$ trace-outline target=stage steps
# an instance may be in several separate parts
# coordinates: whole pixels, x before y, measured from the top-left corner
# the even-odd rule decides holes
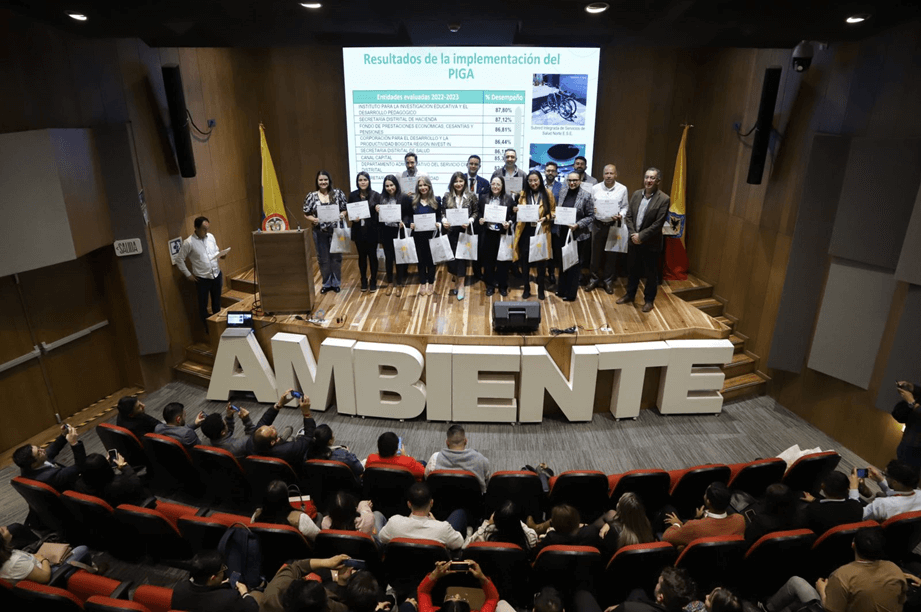
[[[221,296],[221,307],[224,308],[229,307],[251,296],[251,294],[231,289],[225,289]]]
[[[176,378],[192,384],[208,387],[213,367],[215,355],[209,343],[197,342],[185,347],[185,360],[173,367]]]
[[[735,330],[739,319],[725,312],[725,301],[714,294],[714,287],[702,279],[689,274],[687,281],[666,281],[671,293],[706,313],[730,330],[731,334],[729,338],[734,348],[733,360],[722,368],[726,377],[721,392],[725,400],[759,396],[765,393],[769,378],[757,369],[761,358],[745,349],[745,344],[748,338]]]

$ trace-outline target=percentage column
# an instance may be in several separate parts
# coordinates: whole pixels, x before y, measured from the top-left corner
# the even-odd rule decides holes
[[[528,152],[521,149],[523,134],[523,128],[519,122],[516,123],[516,110],[523,108],[524,102],[524,92],[512,91],[485,91],[484,96],[484,158],[483,163],[486,168],[493,168],[504,165],[504,152],[510,148],[516,149],[520,164],[527,164]]]

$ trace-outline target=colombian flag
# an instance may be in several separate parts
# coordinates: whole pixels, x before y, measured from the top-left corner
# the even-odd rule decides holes
[[[265,136],[264,126],[259,123],[262,167],[261,187],[262,191],[262,201],[263,219],[269,218],[276,219],[280,217],[284,220],[286,230],[290,225],[285,214],[285,210],[278,181]]]
[[[667,280],[687,280],[688,260],[685,244],[686,200],[686,142],[689,126],[685,125],[677,156],[672,187],[671,206],[666,224],[670,224],[677,229],[677,234],[665,236],[665,255],[663,277]]]

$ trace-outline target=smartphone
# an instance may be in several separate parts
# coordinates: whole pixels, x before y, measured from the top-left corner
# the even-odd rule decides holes
[[[398,437],[398,446],[397,455],[401,455],[402,453],[403,445],[403,441],[402,437]]]
[[[230,405],[231,409],[238,413],[240,412],[240,408],[234,405]]]
[[[107,456],[110,462],[115,462],[118,453],[116,449],[109,449],[107,452]]]
[[[348,559],[342,562],[342,566],[353,568],[357,570],[367,570],[367,564],[364,560],[356,559]]]
[[[856,472],[858,478],[864,479],[868,477],[869,472],[868,468],[857,468]]]
[[[296,399],[300,399],[303,398],[303,394],[300,392],[296,391],[292,391],[291,394],[292,397]]]
[[[451,562],[449,565],[448,570],[454,572],[467,572],[470,568],[470,563],[461,561],[463,562]]]
[[[232,571],[228,578],[230,584],[232,588],[236,589],[238,583],[241,577],[240,573],[236,571]]]

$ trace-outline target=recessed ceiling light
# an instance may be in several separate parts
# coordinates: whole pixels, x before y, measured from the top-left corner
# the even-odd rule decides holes
[[[847,23],[852,24],[860,23],[871,17],[867,14],[858,14],[848,17],[846,20]]]
[[[601,13],[607,10],[611,6],[605,2],[595,2],[587,5],[586,4],[585,11],[591,14],[596,14]]]
[[[301,6],[305,8],[312,9],[318,9],[322,7],[322,4],[318,2],[304,2],[306,3],[301,3]]]
[[[83,14],[77,13],[68,13],[68,16],[75,20],[80,21],[87,21],[87,16]]]

